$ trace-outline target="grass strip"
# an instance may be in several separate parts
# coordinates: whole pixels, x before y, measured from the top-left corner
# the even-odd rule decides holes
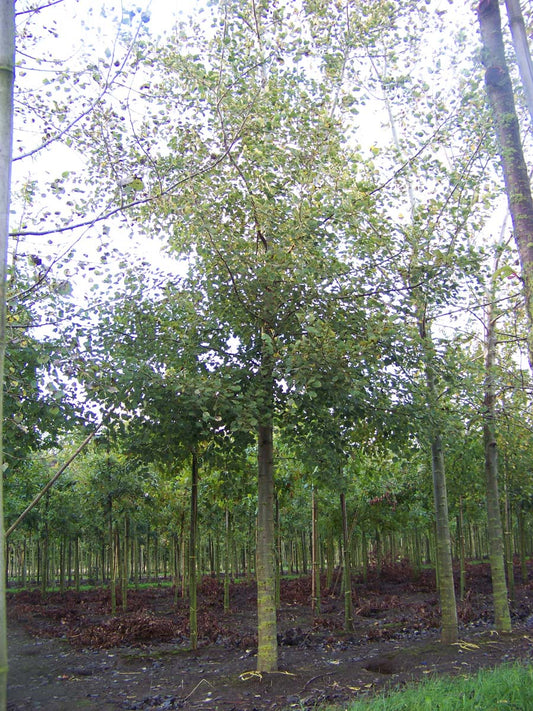
[[[533,711],[533,667],[514,664],[479,671],[474,677],[443,677],[425,680],[415,685],[410,685],[400,690],[390,692],[383,696],[359,700],[346,707],[347,711],[508,711]]]

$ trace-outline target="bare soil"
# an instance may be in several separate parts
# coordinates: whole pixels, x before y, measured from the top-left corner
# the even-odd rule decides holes
[[[514,633],[502,637],[494,632],[489,569],[485,563],[469,567],[467,598],[459,605],[461,642],[447,647],[439,642],[439,612],[433,573],[428,572],[415,576],[406,562],[387,566],[364,582],[354,581],[354,631],[343,631],[343,605],[338,588],[324,591],[321,614],[313,618],[310,609],[310,577],[282,581],[279,620],[279,672],[259,675],[255,672],[256,634],[255,586],[250,582],[231,586],[231,612],[224,613],[222,583],[206,577],[199,588],[199,648],[192,652],[189,647],[187,602],[183,600],[174,601],[173,590],[164,586],[128,593],[128,611],[111,616],[108,590],[44,595],[34,591],[8,594],[10,670],[8,684],[8,710],[15,711],[43,709],[47,711],[206,709],[210,711],[263,711],[269,709],[312,709],[321,704],[345,705],[350,699],[431,676],[445,674],[458,675],[516,660],[531,663],[533,652],[533,574],[526,585],[517,584],[513,613]]]

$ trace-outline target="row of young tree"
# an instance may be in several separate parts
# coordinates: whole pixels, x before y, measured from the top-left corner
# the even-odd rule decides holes
[[[177,595],[188,595],[191,489],[189,472],[152,471],[136,466],[97,442],[71,469],[15,531],[8,541],[8,582],[15,587],[36,585],[42,590],[115,582],[173,581]],[[409,462],[388,451],[351,458],[340,492],[336,482],[324,482],[315,476],[306,476],[304,465],[282,450],[277,452],[276,501],[276,575],[306,573],[319,569],[329,588],[343,566],[344,530],[348,528],[348,559],[353,573],[366,578],[369,568],[378,570],[399,559],[407,559],[417,571],[435,562],[433,507],[427,464],[419,451]],[[255,500],[252,451],[241,470],[231,473],[201,462],[198,486],[197,569],[200,575],[220,576],[227,580],[253,575],[255,566]],[[475,432],[456,455],[457,459],[470,455],[450,483],[450,514],[454,557],[460,562],[463,573],[466,559],[480,560],[488,555],[483,489],[480,474],[484,466],[480,432]],[[504,481],[505,500],[506,560],[509,571],[518,557],[523,576],[532,545],[528,505],[523,492],[529,469],[521,462],[506,462]],[[46,482],[47,470],[32,468],[27,471],[24,491],[8,488],[9,521]],[[462,578],[461,599],[465,592]]]
[[[44,590],[56,573],[60,585],[90,576],[115,582],[168,573],[189,589],[193,645],[196,571],[234,574],[254,570],[258,589],[258,671],[277,669],[276,590],[280,571],[312,566],[315,582],[313,601],[318,604],[318,571],[341,565],[346,592],[352,563],[364,570],[370,555],[407,555],[417,565],[429,559],[437,566],[444,642],[457,640],[457,617],[451,553],[491,556],[497,630],[510,631],[506,565],[530,552],[530,405],[531,263],[528,220],[527,131],[522,145],[514,99],[528,82],[508,74],[497,0],[478,4],[489,105],[486,100],[473,17],[449,3],[342,0],[226,0],[181,23],[161,41],[150,36],[147,14],[128,9],[107,52],[69,69],[42,53],[42,38],[32,30],[35,6],[20,9],[18,39],[20,53],[15,161],[36,160],[31,176],[17,174],[13,192],[12,257],[9,263],[4,445],[9,571],[19,581],[37,577]],[[168,267],[165,272],[116,248],[125,235],[142,236],[144,254],[164,244]],[[52,472],[84,439],[92,441],[32,509],[31,502]],[[502,218],[498,157],[502,158],[513,226],[512,234]],[[516,45],[529,20],[509,1]],[[57,166],[40,177],[38,155],[49,161],[55,149]],[[84,156],[80,169],[63,169],[72,156]],[[45,67],[44,89],[32,78]],[[506,494],[499,501],[498,473]],[[46,30],[61,37],[51,21]]]

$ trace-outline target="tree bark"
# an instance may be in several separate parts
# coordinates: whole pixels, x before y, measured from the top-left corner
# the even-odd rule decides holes
[[[514,551],[512,527],[512,513],[509,500],[506,492],[504,503],[504,532],[503,536],[504,540],[504,556],[506,568],[506,575],[509,605],[513,604],[515,600],[514,558]]]
[[[456,642],[458,638],[458,623],[453,574],[446,481],[441,429],[439,418],[436,387],[432,361],[434,347],[424,317],[419,315],[419,331],[424,351],[428,409],[431,431],[431,456],[436,526],[436,554],[437,576],[441,610],[441,641],[445,644],[451,644]]]
[[[485,85],[493,116],[508,201],[513,225],[514,235],[519,254],[529,326],[528,343],[530,366],[533,370],[533,202],[529,177],[522,147],[512,85],[506,61],[498,0],[482,0],[478,6],[478,17],[483,47],[482,60],[485,67]]]
[[[353,608],[352,599],[351,576],[351,569],[349,551],[349,537],[345,495],[342,491],[340,495],[340,500],[342,520],[342,552],[344,591],[344,608],[345,612],[344,619],[344,629],[347,631],[353,631]]]
[[[109,571],[110,589],[111,611],[112,616],[116,614],[116,557],[113,522],[113,503],[110,495],[108,502],[108,535],[109,557]]]
[[[3,471],[3,393],[6,340],[6,283],[9,222],[13,127],[13,95],[15,59],[15,13],[13,0],[0,0],[0,471]],[[0,572],[0,637],[0,711],[5,711],[7,704],[7,681],[8,663],[7,646],[5,569],[6,565],[5,550],[3,487],[3,477],[0,477]]]
[[[257,672],[270,672],[277,671],[278,662],[275,570],[274,500],[273,436],[272,423],[258,426],[258,500],[256,570],[257,584],[258,640]]]
[[[494,365],[496,350],[495,317],[491,303],[487,308],[486,329],[484,416],[483,428],[485,455],[486,502],[490,560],[495,620],[495,625],[498,632],[506,633],[511,631],[511,622],[505,573],[504,544],[499,502],[498,483],[498,469],[496,431],[494,371]]]
[[[458,625],[451,551],[451,539],[449,525],[445,471],[441,435],[435,433],[431,446],[434,495],[436,515],[436,560],[438,569],[439,591],[442,621],[441,640],[444,644],[454,644],[458,638]]]
[[[461,497],[459,501],[459,512],[457,516],[457,526],[458,548],[460,568],[460,600],[463,601],[465,596],[466,586],[466,567],[465,544],[464,525],[463,502]]]
[[[312,492],[312,591],[311,595],[313,615],[320,615],[321,609],[320,569],[319,552],[318,519],[318,509],[317,496],[314,486]]]
[[[190,519],[189,544],[189,607],[190,641],[191,649],[197,649],[198,636],[197,617],[197,528],[198,506],[198,461],[196,451],[192,454],[191,477]]]
[[[519,552],[520,562],[521,578],[522,584],[527,584],[528,580],[527,559],[526,534],[524,518],[524,512],[522,506],[520,505],[517,512],[518,524]]]
[[[128,558],[129,546],[129,540],[130,538],[129,533],[128,518],[127,514],[124,514],[123,540],[122,545],[122,559],[121,580],[122,584],[121,588],[122,600],[122,608],[123,612],[127,612],[128,600],[127,601],[128,594],[129,572]]]
[[[80,557],[79,540],[79,536],[76,536],[74,544],[74,583],[76,592],[80,592],[81,586],[80,577]]]
[[[224,560],[225,558],[224,567],[224,611],[229,613],[230,607],[230,590],[231,568],[231,549],[232,535],[231,514],[229,509],[226,505],[225,512],[225,551]]]
[[[533,126],[533,63],[531,57],[525,24],[519,0],[505,0],[509,25],[511,31],[514,47],[527,105],[527,106]]]
[[[260,410],[258,420],[257,439],[258,474],[256,568],[257,596],[258,639],[257,672],[277,672],[278,661],[276,598],[276,558],[274,476],[273,439],[274,391],[274,350],[273,335],[265,325],[261,331],[262,347],[259,383],[258,403]]]

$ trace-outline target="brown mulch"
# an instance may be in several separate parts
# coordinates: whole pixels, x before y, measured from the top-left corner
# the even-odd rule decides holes
[[[172,588],[163,586],[128,592],[127,612],[119,611],[112,617],[109,590],[41,594],[34,590],[8,594],[10,668],[8,696],[8,710],[41,709],[52,711],[79,709],[200,709],[238,711],[296,708],[313,709],[319,704],[345,704],[349,699],[437,674],[459,674],[516,660],[530,662],[533,654],[533,573],[526,584],[517,584],[513,609],[513,634],[501,636],[494,633],[488,564],[469,566],[466,599],[459,604],[460,643],[444,647],[439,640],[439,612],[433,572],[427,571],[415,576],[405,560],[369,574],[367,581],[354,580],[354,631],[343,631],[343,602],[337,589],[323,590],[321,612],[313,617],[310,610],[311,583],[308,576],[282,580],[279,616],[279,673],[255,674],[256,631],[255,588],[253,581],[231,585],[231,610],[224,612],[222,582],[206,577],[199,588],[199,647],[194,652],[189,649],[189,617],[186,599],[175,602]]]

